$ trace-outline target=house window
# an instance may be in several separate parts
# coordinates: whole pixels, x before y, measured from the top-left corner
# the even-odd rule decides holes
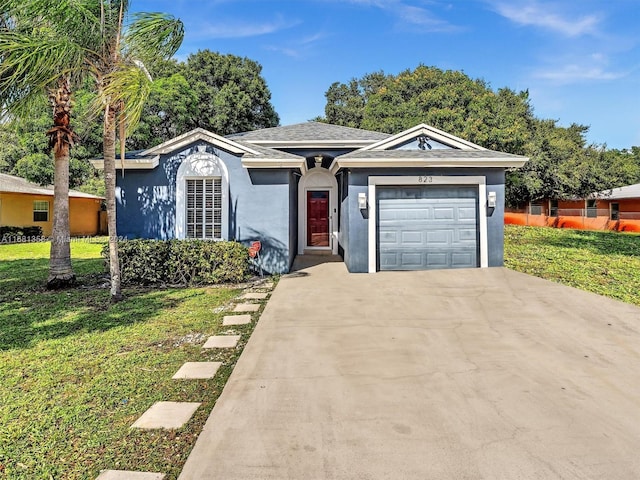
[[[209,239],[222,239],[222,185],[221,178],[202,178],[200,179],[186,179],[186,238]]]
[[[591,218],[596,218],[597,216],[597,200],[595,199],[587,199],[586,202],[586,217]]]
[[[530,214],[533,215],[542,215],[542,204],[538,201],[536,202],[531,202],[530,205]]]
[[[49,222],[49,201],[34,201],[33,206],[33,222]]]
[[[551,199],[553,200],[549,200],[549,216],[553,217],[557,217],[558,215],[558,200],[556,199]]]
[[[619,220],[620,218],[620,210],[619,203],[611,203],[610,206],[610,219],[613,220]]]

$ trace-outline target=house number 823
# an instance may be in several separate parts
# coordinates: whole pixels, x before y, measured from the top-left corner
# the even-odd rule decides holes
[[[421,183],[432,183],[433,181],[433,177],[431,176],[419,176],[418,178],[418,182]]]

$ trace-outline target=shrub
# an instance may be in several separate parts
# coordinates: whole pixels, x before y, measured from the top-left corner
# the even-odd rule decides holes
[[[12,226],[0,226],[0,238],[11,237],[42,237],[43,233],[42,231],[42,227],[38,226],[26,226],[22,227]]]
[[[219,242],[200,240],[131,240],[118,242],[118,249],[122,283],[142,285],[167,284],[172,285],[195,285],[229,283],[236,283],[245,280],[249,274],[249,262],[248,249],[237,242]],[[102,249],[102,256],[108,261],[108,245]]]

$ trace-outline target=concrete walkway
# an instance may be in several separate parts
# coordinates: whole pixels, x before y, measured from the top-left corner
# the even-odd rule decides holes
[[[225,479],[394,479],[639,479],[640,471],[640,308],[500,268],[465,270],[348,274],[342,263],[327,263],[301,269],[280,281],[181,474],[180,480]]]

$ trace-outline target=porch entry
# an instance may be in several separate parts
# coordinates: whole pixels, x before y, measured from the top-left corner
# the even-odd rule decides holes
[[[330,220],[329,191],[327,190],[307,191],[307,247],[330,247]]]
[[[338,188],[335,176],[326,169],[316,166],[305,173],[300,179],[298,187],[298,255],[308,254],[337,255],[338,251]]]

